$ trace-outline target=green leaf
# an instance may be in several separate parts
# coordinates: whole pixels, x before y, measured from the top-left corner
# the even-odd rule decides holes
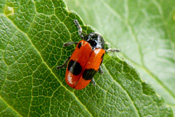
[[[169,116],[173,116],[173,113],[171,109],[165,105],[164,100],[156,94],[154,90],[146,83],[142,81],[136,71],[124,61],[120,59],[114,54],[106,54],[102,66],[105,74],[95,74],[96,86],[89,84],[84,90],[74,90],[67,85],[64,78],[65,74],[65,68],[57,71],[55,66],[61,65],[68,56],[70,56],[74,49],[74,45],[63,49],[63,43],[71,41],[79,41],[80,39],[77,30],[77,28],[73,22],[74,19],[78,19],[83,28],[84,32],[87,33],[93,32],[91,28],[83,25],[83,23],[78,15],[67,10],[65,4],[62,0],[44,1],[27,0],[29,1],[17,0],[13,1],[8,0],[4,1],[0,1],[0,116]],[[104,33],[105,40],[110,42],[112,46],[117,43],[116,41],[112,42],[106,34]],[[111,38],[115,37],[119,40],[120,33],[112,33]],[[106,22],[101,26],[105,29],[112,30]],[[122,24],[117,27],[121,30]],[[130,28],[132,32],[134,27]],[[126,31],[126,38],[128,36]],[[88,18],[93,18],[92,16]]]
[[[145,1],[141,0],[121,0],[100,0],[96,1],[92,0],[75,1],[67,0],[68,7],[73,10],[79,13],[86,23],[91,25],[95,27],[100,33],[102,33],[106,40],[111,43],[111,46],[121,49],[122,58],[129,61],[139,73],[142,79],[148,82],[153,86],[157,93],[164,97],[166,104],[173,108],[174,112],[175,112],[175,75],[175,12],[175,0],[149,0]]]

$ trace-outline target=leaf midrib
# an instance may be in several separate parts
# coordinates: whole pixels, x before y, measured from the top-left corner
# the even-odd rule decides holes
[[[30,39],[27,34],[17,27],[12,20],[7,17],[8,16],[2,15],[5,16],[13,25],[14,26],[22,33],[26,36],[31,45],[36,51],[44,64],[45,66],[46,64],[46,66],[51,73],[57,80],[63,88],[65,88],[65,90],[67,90],[71,95],[72,93],[72,95],[77,101],[78,103],[79,101],[80,105],[82,105],[87,112],[92,116],[92,114],[86,107],[77,97],[77,96],[63,85],[62,83],[54,73],[52,70],[47,64],[42,57],[40,53],[34,45]],[[60,21],[60,22],[64,24],[64,23]]]

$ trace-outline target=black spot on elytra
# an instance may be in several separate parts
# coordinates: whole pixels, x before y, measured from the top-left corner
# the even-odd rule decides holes
[[[78,46],[79,50],[82,45],[82,43],[79,43]]]
[[[92,77],[96,74],[94,73],[98,72],[93,69],[85,69],[84,74],[83,72],[83,77],[85,80],[89,80],[93,78]]]
[[[81,63],[79,63],[76,61],[70,60],[69,64],[68,65],[68,72],[69,70],[72,74],[77,75],[79,75],[81,72],[82,68],[80,64]]]

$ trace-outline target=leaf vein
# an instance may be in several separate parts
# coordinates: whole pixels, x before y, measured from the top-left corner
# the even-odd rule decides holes
[[[5,101],[7,100],[4,100],[0,95],[0,99],[12,110],[16,113],[21,117],[23,116],[21,115],[11,106]]]
[[[40,53],[34,45],[26,33],[24,32],[15,25],[13,21],[6,16],[9,21],[12,22],[13,25],[21,32],[26,36],[28,40],[36,51],[40,57],[42,61],[46,66],[54,77],[55,77],[62,87],[66,89],[74,98],[75,96],[75,98],[80,104],[81,105],[82,105],[87,112],[92,116],[92,114],[86,107],[77,97],[75,94],[65,87],[55,74],[54,74],[52,70],[47,64],[42,57]]]
[[[137,116],[141,116],[139,112],[138,113],[138,109],[133,100],[127,91],[127,89],[126,91],[122,85],[121,85],[114,79],[109,71],[105,65],[104,66],[106,70],[109,75],[118,86],[122,89],[123,89],[123,91],[127,94],[129,99],[130,99],[133,104],[135,112],[136,112]]]

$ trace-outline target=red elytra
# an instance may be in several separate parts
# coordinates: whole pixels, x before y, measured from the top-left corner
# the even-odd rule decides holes
[[[65,79],[67,84],[71,87],[78,90],[85,88],[90,82],[92,78],[98,70],[101,63],[103,59],[103,55],[104,55],[105,51],[104,49],[100,49],[98,48],[92,49],[91,45],[86,41],[85,40],[81,40],[77,45],[74,51],[69,60],[68,65],[66,70]],[[79,72],[75,71],[75,69],[80,71]],[[76,65],[79,64],[78,66]]]

